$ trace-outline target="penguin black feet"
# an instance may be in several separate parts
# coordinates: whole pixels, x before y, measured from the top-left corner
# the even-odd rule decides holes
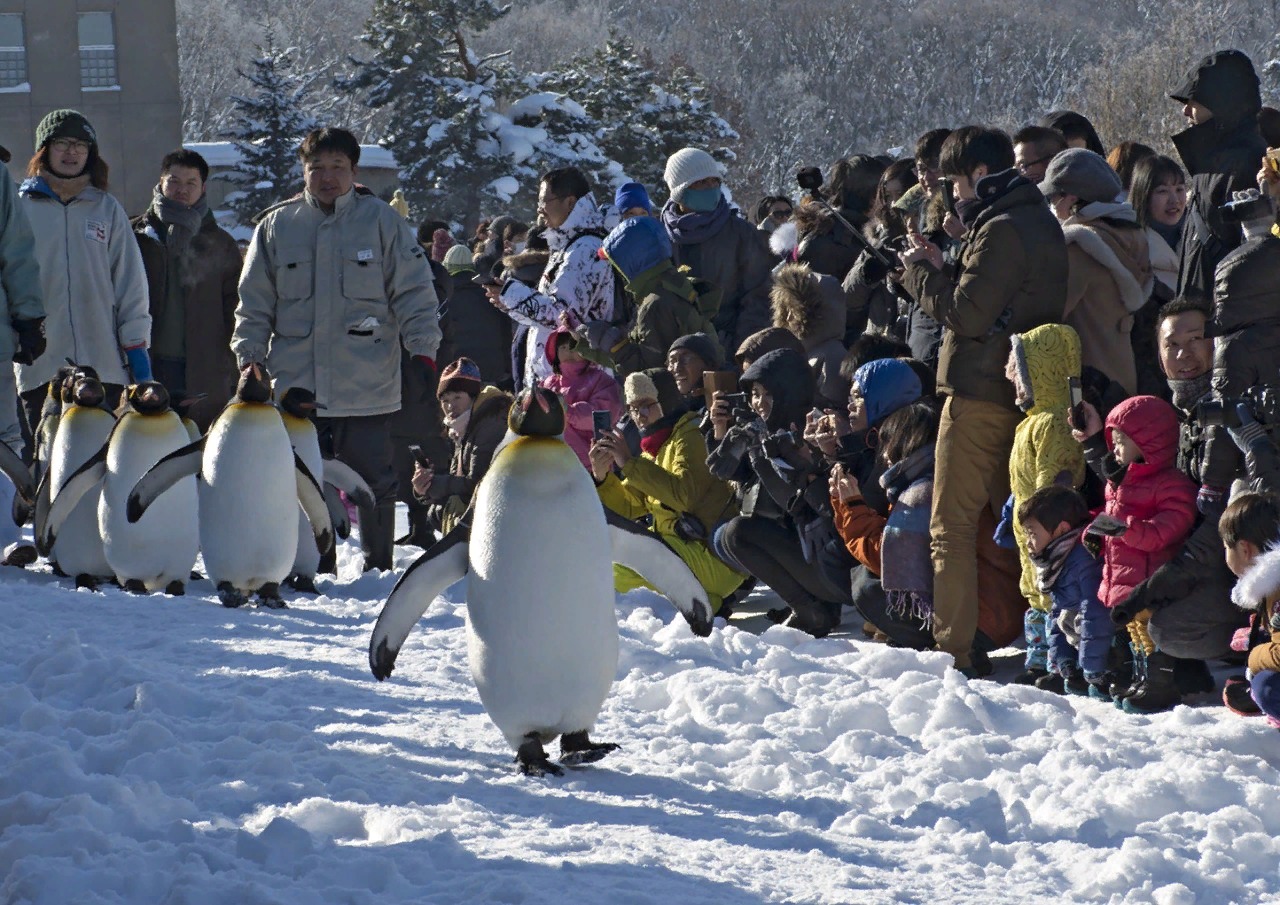
[[[287,604],[280,596],[279,583],[272,582],[263,585],[257,592],[257,600],[260,605],[272,609],[282,609],[287,608]]]
[[[132,594],[139,595],[143,595],[149,593],[143,581],[139,579],[129,579],[124,582],[122,586],[124,590]]]
[[[560,739],[561,751],[560,763],[569,766],[574,766],[599,761],[611,752],[617,750],[620,746],[615,743],[605,743],[591,742],[588,737],[588,730],[563,734]]]
[[[83,588],[95,592],[99,589],[100,581],[97,577],[83,573],[75,576],[75,585],[77,589]]]
[[[230,582],[224,582],[217,584],[217,590],[219,598],[224,607],[231,608],[237,608],[245,604],[248,600],[247,596],[232,586]]]
[[[169,596],[185,596],[185,585],[180,581],[175,579],[168,584],[165,588],[165,594]]]
[[[293,590],[302,593],[315,595],[320,594],[312,577],[303,575],[297,573],[293,573],[285,579],[284,584]]]
[[[522,775],[540,777],[550,774],[558,776],[563,774],[562,768],[550,761],[543,747],[539,733],[531,732],[526,735],[523,742],[518,749],[515,759]]]
[[[22,543],[11,545],[0,564],[20,568],[25,568],[35,563],[38,558],[38,551],[34,545]]]

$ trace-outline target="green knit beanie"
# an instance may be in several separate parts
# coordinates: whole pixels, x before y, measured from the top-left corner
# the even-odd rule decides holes
[[[67,108],[49,112],[40,122],[36,130],[36,151],[41,150],[54,140],[60,139],[83,140],[94,146],[98,145],[96,133],[87,119],[79,112]]]

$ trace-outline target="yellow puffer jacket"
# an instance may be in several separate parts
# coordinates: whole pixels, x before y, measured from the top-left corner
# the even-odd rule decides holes
[[[1084,480],[1084,461],[1081,447],[1072,436],[1066,412],[1070,405],[1068,378],[1081,376],[1081,343],[1075,330],[1063,324],[1047,324],[1013,337],[1012,344],[1023,382],[1031,388],[1032,404],[1016,431],[1010,459],[1010,484],[1016,507],[1042,487],[1058,482],[1079,488]],[[1026,548],[1026,533],[1015,516],[1013,526],[1022,568],[1020,589],[1033,608],[1047,613],[1051,608],[1050,598],[1038,590],[1035,570]]]
[[[686,413],[677,422],[670,435],[653,457],[647,453],[631,458],[622,469],[622,477],[611,472],[598,487],[599,498],[607,508],[628,519],[636,520],[651,515],[654,530],[686,563],[710,596],[713,610],[718,610],[721,599],[739,586],[745,578],[719,560],[704,541],[685,541],[676,535],[676,521],[681,514],[688,513],[697,517],[709,533],[716,525],[739,513],[730,484],[713,477],[706,466],[707,451],[705,441],[697,426],[698,414]],[[615,567],[615,586],[620,592],[648,585],[633,572],[622,567]]]

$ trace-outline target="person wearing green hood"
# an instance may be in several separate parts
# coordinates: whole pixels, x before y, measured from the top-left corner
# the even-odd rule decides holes
[[[714,316],[715,296],[700,294],[685,269],[677,270],[671,259],[671,243],[664,228],[657,220],[645,215],[624,220],[604,240],[600,253],[622,275],[635,312],[630,325],[614,325],[606,321],[591,321],[577,331],[582,340],[577,351],[586,358],[615,370],[620,378],[637,371],[665,366],[668,351],[675,340],[691,333],[703,333],[715,338],[715,328],[710,318]]]

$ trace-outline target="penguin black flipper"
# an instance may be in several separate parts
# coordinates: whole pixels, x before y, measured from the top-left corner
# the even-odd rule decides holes
[[[0,470],[13,482],[16,494],[29,504],[33,504],[36,490],[36,482],[33,478],[31,469],[26,465],[18,455],[14,453],[6,443],[0,442]]]
[[[687,621],[696,636],[705,637],[711,634],[713,616],[706,592],[685,563],[659,536],[605,507],[604,512],[609,526],[612,545],[613,561],[638,573],[670,600]]]
[[[51,501],[51,485],[50,471],[46,470],[39,483],[36,494],[35,505],[31,514],[33,530],[33,537],[38,537],[47,519]]]
[[[334,546],[334,533],[324,492],[315,478],[295,451],[294,460],[298,499],[311,525],[316,544],[321,556],[326,555]]]
[[[105,444],[73,473],[52,496],[47,514],[40,525],[36,538],[37,551],[46,557],[52,549],[61,526],[83,497],[101,482],[105,476],[109,444]]]
[[[336,537],[343,539],[349,538],[351,527],[350,517],[340,497],[338,488],[326,482],[323,489],[331,523]]]
[[[402,644],[423,613],[436,597],[457,581],[465,577],[469,570],[470,519],[465,516],[456,527],[423,553],[399,578],[384,606],[374,627],[369,646],[369,660],[372,674],[381,681],[389,677]]]
[[[323,481],[343,492],[357,507],[371,509],[376,506],[374,495],[366,481],[351,467],[337,459],[327,458],[324,462]]]
[[[148,507],[164,492],[185,477],[199,475],[202,463],[205,441],[205,436],[161,458],[134,486],[126,501],[126,517],[129,523],[136,523],[145,513]]]

